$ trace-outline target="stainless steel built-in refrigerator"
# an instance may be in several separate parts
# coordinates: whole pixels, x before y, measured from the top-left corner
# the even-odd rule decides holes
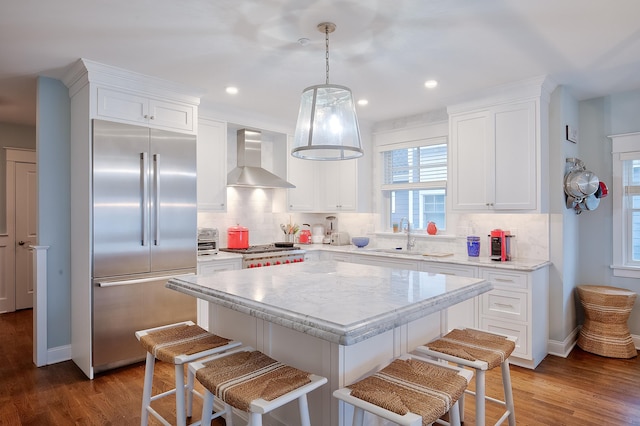
[[[100,372],[144,359],[145,353],[133,333],[138,330],[196,318],[196,299],[165,288],[168,277],[196,272],[197,253],[196,160],[196,141],[195,136],[93,119],[93,255],[92,285],[93,297],[92,352],[94,372]]]

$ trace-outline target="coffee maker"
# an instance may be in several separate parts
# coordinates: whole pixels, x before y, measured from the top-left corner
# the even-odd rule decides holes
[[[336,216],[327,216],[326,218],[325,233],[325,237],[323,241],[324,244],[329,244],[331,241],[331,235],[335,232],[337,231],[337,220]]]
[[[495,229],[490,232],[490,259],[496,261],[508,261],[512,259],[511,252],[511,238],[515,237],[515,235],[511,235],[510,231]]]

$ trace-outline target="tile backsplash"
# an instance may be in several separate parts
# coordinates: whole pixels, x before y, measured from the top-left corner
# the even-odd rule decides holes
[[[279,224],[292,222],[301,226],[305,223],[312,225],[318,223],[326,225],[326,216],[332,215],[336,216],[337,230],[348,232],[350,236],[367,236],[371,238],[370,247],[405,247],[407,235],[390,233],[380,229],[380,214],[369,213],[286,213],[286,191],[281,189],[265,189],[227,188],[227,212],[216,213],[202,211],[198,213],[198,225],[202,227],[214,227],[219,229],[221,247],[226,247],[227,241],[226,231],[228,227],[238,224],[249,228],[249,244],[254,245],[283,241],[284,237]],[[430,236],[425,233],[417,234],[415,249],[436,252],[451,252],[457,254],[466,254],[466,236],[471,235],[481,236],[481,255],[488,255],[488,234],[493,229],[510,230],[515,236],[512,250],[514,257],[549,260],[549,216],[542,214],[488,214],[450,214],[448,221],[450,227],[445,234]]]

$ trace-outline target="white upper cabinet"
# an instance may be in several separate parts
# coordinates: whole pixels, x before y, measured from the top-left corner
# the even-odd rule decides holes
[[[199,211],[226,211],[226,202],[227,188],[226,184],[227,164],[227,123],[200,117],[198,125],[197,146],[197,203]]]
[[[195,132],[194,121],[195,107],[191,105],[151,98],[108,88],[97,87],[97,117],[135,124],[142,124],[152,127],[190,132]]]
[[[324,212],[357,211],[357,160],[331,161],[302,160],[291,156],[288,159],[288,180],[297,187],[288,190],[288,211],[307,212]]]
[[[99,118],[104,120],[137,125],[190,134],[197,134],[197,126],[198,106],[200,102],[200,94],[194,93],[193,89],[161,79],[136,73],[81,58],[71,68],[63,80],[69,89],[70,96],[79,105],[79,99],[86,104],[80,109],[72,111],[74,117],[83,116],[87,119]]]
[[[321,188],[319,192],[323,195],[322,202],[322,210],[327,211],[356,211],[357,207],[357,177],[356,160],[345,160],[343,161],[324,161],[319,163]]]
[[[543,167],[548,161],[548,108],[550,88],[544,86],[543,81],[514,90],[516,95],[499,97],[448,108],[450,119],[449,170],[449,188],[448,197],[453,211],[518,211],[545,212],[548,203],[543,194]]]

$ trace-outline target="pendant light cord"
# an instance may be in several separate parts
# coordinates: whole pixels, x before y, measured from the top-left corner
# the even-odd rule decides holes
[[[325,25],[325,32],[326,52],[326,83],[328,86],[329,82],[329,25]]]

